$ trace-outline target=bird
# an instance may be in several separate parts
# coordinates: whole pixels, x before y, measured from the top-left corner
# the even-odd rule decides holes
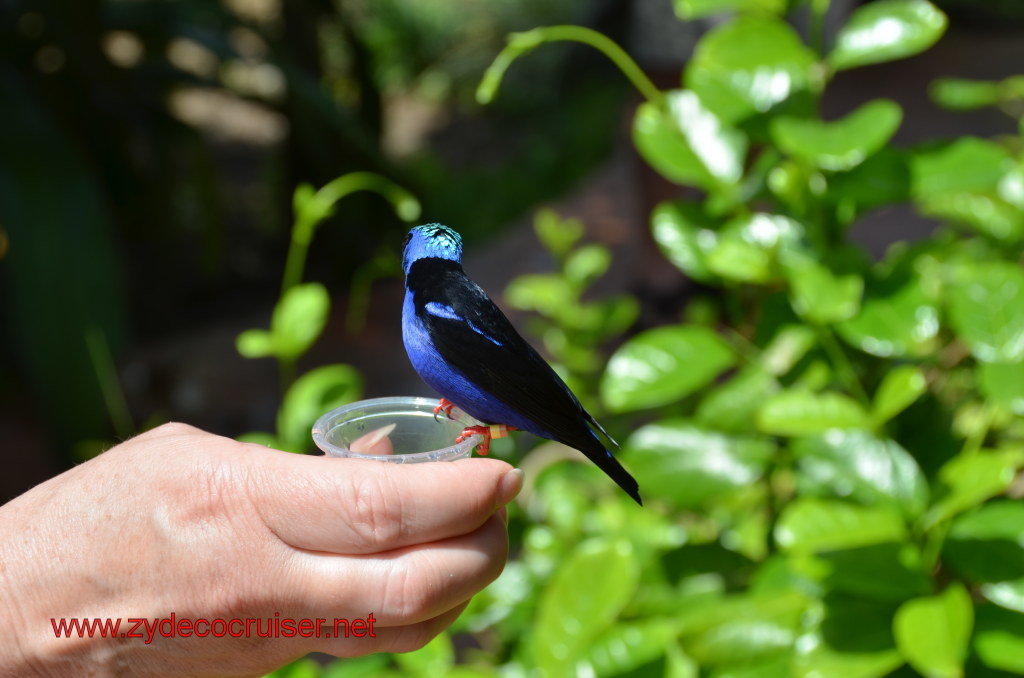
[[[406,285],[402,314],[402,339],[412,366],[424,382],[442,396],[435,415],[442,410],[449,414],[453,405],[487,426],[468,428],[461,437],[480,432],[486,439],[479,449],[484,454],[491,437],[501,437],[507,430],[524,430],[540,437],[560,442],[583,453],[642,506],[638,483],[615,458],[594,430],[618,446],[538,352],[524,339],[483,289],[465,274],[462,264],[462,238],[456,230],[435,222],[411,228],[403,244],[402,262]]]

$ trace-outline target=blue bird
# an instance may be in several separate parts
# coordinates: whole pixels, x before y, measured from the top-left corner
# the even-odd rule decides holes
[[[462,269],[462,237],[451,228],[435,223],[412,228],[404,243],[403,262],[406,284],[402,318],[403,340],[412,365],[423,380],[443,397],[437,411],[456,405],[467,414],[489,425],[499,424],[560,442],[581,451],[641,505],[637,482],[606,449],[592,427],[614,442],[554,371],[522,337],[490,298]]]

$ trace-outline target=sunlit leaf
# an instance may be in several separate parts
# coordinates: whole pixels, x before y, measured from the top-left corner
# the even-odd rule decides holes
[[[838,171],[851,169],[882,148],[896,131],[902,118],[902,111],[898,104],[888,100],[875,100],[864,105],[839,120],[830,122],[781,116],[772,120],[771,125],[772,138],[781,149],[791,155],[805,160],[825,170]]]
[[[790,651],[795,640],[802,616],[805,614],[808,602],[805,596],[794,593],[780,593],[773,595],[740,595],[725,599],[704,615],[700,630],[685,637],[682,642],[687,653],[703,665],[733,667],[754,662],[762,662]]]
[[[826,267],[813,261],[801,258],[798,263],[787,264],[787,275],[790,285],[790,298],[793,309],[800,316],[816,324],[829,324],[846,320],[855,316],[859,310],[864,284],[862,278],[856,274],[836,275]]]
[[[927,297],[919,279],[915,277],[905,281],[884,281],[879,284],[869,284],[859,312],[853,317],[836,325],[837,333],[848,343],[867,353],[882,357],[909,355],[923,355],[928,351],[939,330],[939,317],[938,310]]]
[[[797,441],[792,448],[799,468],[798,482],[818,492],[825,490],[839,496],[848,496],[865,504],[884,503],[894,506],[909,518],[918,517],[925,510],[928,500],[927,480],[913,457],[894,440],[877,438],[866,432],[855,430],[850,431],[832,430],[820,436]]]
[[[797,645],[797,654],[792,675],[796,678],[824,678],[828,677],[857,678],[882,678],[905,662],[897,649],[891,631],[892,605],[838,596],[828,598],[824,607],[824,617],[818,627],[802,637]]]
[[[607,248],[596,244],[590,244],[576,249],[567,256],[565,263],[565,278],[581,290],[606,272],[611,262],[611,254]]]
[[[963,666],[967,653],[973,622],[973,608],[969,594],[960,583],[952,583],[943,593],[933,596],[913,599],[903,604],[896,613],[893,626],[898,647],[905,658],[916,670],[928,678],[959,678],[964,675]]]
[[[827,58],[829,64],[837,70],[841,70],[869,64],[890,61],[914,55],[927,49],[941,37],[947,25],[947,20],[944,14],[927,0],[877,0],[857,8],[838,34],[835,46]]]
[[[950,322],[961,338],[966,340],[976,358],[987,362],[1024,362],[1024,270],[1018,265],[1002,262],[987,262],[963,267],[949,291]]]
[[[757,417],[758,428],[763,432],[775,435],[791,436],[810,435],[827,432],[830,428],[845,429],[866,428],[869,423],[868,414],[858,403],[847,396],[836,392],[817,393],[803,390],[790,390],[776,394],[765,401],[759,411]]]
[[[751,365],[744,368],[723,384],[717,387],[702,399],[695,414],[695,418],[698,423],[723,431],[744,432],[753,429],[755,415],[765,399],[781,389],[775,378],[759,365]]]
[[[676,401],[707,384],[735,362],[735,356],[731,348],[712,329],[696,326],[667,326],[646,331],[630,339],[614,353],[602,378],[600,389],[602,399],[610,409],[620,412],[663,405]]]
[[[680,19],[689,20],[731,11],[745,11],[781,14],[786,11],[787,5],[786,0],[674,0],[675,10]]]
[[[912,544],[889,542],[845,549],[819,554],[814,562],[816,568],[822,568],[816,575],[830,592],[848,594],[863,600],[901,602],[912,596],[926,595],[932,592],[932,580],[918,549]]]
[[[788,325],[779,330],[762,352],[760,362],[769,373],[776,376],[782,376],[789,372],[817,343],[817,335],[813,328],[802,325]]]
[[[920,369],[914,366],[907,365],[893,369],[886,373],[874,396],[872,407],[872,418],[876,425],[882,424],[898,414],[911,404],[926,391],[927,385],[924,375]]]
[[[906,527],[899,513],[888,506],[867,507],[839,501],[810,498],[799,498],[786,505],[776,525],[775,532],[776,541],[780,547],[789,552],[821,552],[901,541],[906,535]]]
[[[585,543],[563,561],[544,590],[539,605],[533,636],[534,653],[538,666],[552,676],[570,675],[575,664],[600,634],[604,633],[615,620],[625,604],[635,592],[639,579],[639,568],[628,542],[601,539]]]
[[[624,622],[614,626],[597,638],[581,660],[591,667],[596,676],[617,676],[636,669],[662,656],[666,647],[673,643],[677,633],[673,620],[653,618],[635,622]]]
[[[688,87],[697,93],[703,103],[728,125],[738,122],[755,114],[767,112],[796,94],[820,87],[814,76],[815,56],[788,24],[776,18],[745,15],[711,29],[698,43],[686,69],[685,80]]]
[[[973,645],[976,653],[983,664],[994,669],[1005,671],[1019,675],[1024,674],[1024,614],[989,606],[978,607],[976,614],[975,632]]]
[[[347,365],[336,364],[316,368],[298,378],[286,392],[277,418],[278,434],[282,444],[292,451],[301,451],[311,442],[310,431],[315,420],[326,412],[357,400],[362,390],[362,379],[357,369]]]
[[[713,272],[726,279],[744,282],[767,282],[779,275],[777,263],[779,256],[799,248],[804,234],[803,225],[782,215],[762,213],[755,213],[736,218],[724,225],[719,232],[716,245],[707,251],[706,258],[707,265]]]
[[[941,78],[934,81],[931,85],[929,91],[932,100],[940,106],[952,110],[970,110],[997,105],[1001,100],[999,83],[991,81],[973,80],[954,78]]]
[[[682,201],[660,203],[651,214],[652,235],[664,255],[681,271],[694,279],[706,282],[711,280],[715,277],[708,267],[706,259],[707,254],[717,243],[717,234],[709,228],[713,223],[696,204]]]
[[[984,452],[971,455],[961,454],[948,462],[939,470],[939,478],[947,489],[945,495],[931,507],[925,517],[925,524],[930,526],[975,506],[989,498],[1001,493],[1012,483],[1015,473],[1013,461],[1007,455],[991,452]]]
[[[679,506],[697,507],[719,495],[749,486],[760,478],[775,449],[774,443],[770,440],[748,437],[733,437],[702,430],[683,420],[668,420],[642,427],[629,438],[624,447],[628,451],[630,470],[647,493],[667,499]]]
[[[330,299],[327,291],[320,283],[307,283],[294,286],[286,291],[278,302],[273,313],[270,332],[272,336],[275,356],[287,359],[294,359],[306,352],[320,335],[326,325],[330,304]]]
[[[944,558],[956,571],[973,582],[998,582],[1024,579],[1024,502],[1003,500],[990,502],[981,506],[976,510],[960,515],[953,521],[944,544]]]

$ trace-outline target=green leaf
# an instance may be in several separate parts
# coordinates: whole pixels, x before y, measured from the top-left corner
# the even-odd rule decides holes
[[[636,590],[639,580],[639,568],[628,542],[597,539],[583,544],[564,560],[545,589],[539,602],[533,637],[533,649],[538,667],[551,676],[572,675],[572,668],[597,637],[608,629]]]
[[[950,585],[943,593],[933,596],[914,599],[906,602],[897,610],[894,620],[894,633],[898,648],[913,668],[928,678],[958,678],[963,676],[963,666],[967,653],[973,622],[973,608],[969,594],[959,582]]]
[[[718,117],[704,106],[694,91],[676,90],[665,94],[665,108],[648,101],[641,104],[634,119],[633,136],[638,151],[648,163],[668,179],[683,184],[693,184],[706,188],[713,188],[716,184],[733,185],[742,177],[747,145],[746,137],[740,132],[724,125]]]
[[[717,235],[710,227],[714,224],[695,203],[680,201],[660,203],[654,210],[651,217],[652,235],[662,252],[670,262],[691,278],[708,283],[716,278],[707,265],[706,255],[717,243]]]
[[[788,390],[771,397],[764,402],[757,416],[757,426],[762,432],[774,435],[791,436],[813,435],[826,432],[830,429],[847,429],[866,428],[869,424],[869,418],[864,409],[855,401],[841,393],[833,392],[816,393],[803,390]]]
[[[1016,580],[982,584],[978,589],[984,597],[1001,607],[1018,612],[1024,613],[1024,578]]]
[[[963,576],[974,582],[997,582],[1024,579],[1024,502],[1003,500],[987,503],[976,510],[957,517],[953,522],[943,546],[944,559]]]
[[[955,282],[949,290],[950,322],[960,337],[966,341],[975,357],[985,362],[1024,362],[1024,270],[1020,266],[1004,262],[986,262],[962,266]]]
[[[1024,674],[1024,615],[991,606],[981,606],[977,611],[974,645],[975,652],[983,664],[994,669],[1020,674]]]
[[[941,78],[934,81],[929,88],[930,96],[935,103],[945,109],[963,111],[998,105],[1001,99],[999,83],[990,81],[972,80],[956,78]]]
[[[565,277],[581,291],[592,282],[606,272],[611,262],[611,254],[606,247],[595,244],[591,244],[580,247],[568,255],[565,262]]]
[[[787,264],[787,275],[790,285],[790,300],[794,311],[803,318],[813,323],[825,325],[853,318],[859,311],[864,284],[863,280],[858,274],[835,275],[826,267],[814,261],[801,257],[792,259]]]
[[[748,365],[702,399],[695,414],[696,421],[705,426],[728,432],[745,432],[753,429],[755,416],[762,402],[768,397],[778,391],[780,387],[775,378],[759,365]]]
[[[859,313],[836,326],[837,333],[848,343],[867,353],[881,357],[890,357],[908,355],[918,356],[927,354],[931,349],[939,328],[939,312],[928,298],[919,278],[915,277],[905,281],[886,281],[868,286]]]
[[[798,249],[804,234],[803,225],[782,215],[755,213],[733,219],[720,230],[716,246],[709,250],[706,258],[708,266],[713,272],[724,278],[741,282],[767,282],[778,276],[776,264],[779,256]]]
[[[600,391],[602,399],[611,410],[620,412],[659,406],[671,403],[708,384],[722,372],[733,365],[736,358],[732,350],[718,334],[708,328],[696,326],[668,326],[645,331],[630,339],[614,353],[601,380]]]
[[[756,114],[767,112],[796,94],[821,87],[814,72],[815,54],[804,45],[795,31],[784,21],[770,17],[740,16],[709,31],[698,43],[685,71],[685,83],[699,96],[701,101],[726,124],[734,124]]]
[[[1008,455],[987,452],[970,455],[959,455],[943,465],[939,472],[939,478],[948,489],[944,496],[929,510],[925,517],[925,526],[929,527],[977,505],[1007,489],[1012,482],[1015,474],[1015,467]]]
[[[762,662],[789,652],[796,638],[802,617],[806,612],[808,601],[804,595],[789,592],[770,595],[737,595],[718,602],[714,607],[704,611],[700,630],[685,637],[682,642],[687,653],[703,665],[736,667],[754,662]]]
[[[246,358],[259,358],[274,356],[274,347],[272,335],[268,331],[260,329],[252,329],[241,332],[236,339],[236,348],[240,355]]]
[[[1005,190],[1000,191],[1001,184],[1014,167],[1010,154],[1006,149],[990,141],[969,137],[962,137],[955,141],[931,150],[915,154],[911,161],[912,193],[921,212],[927,215],[963,223],[997,239],[1015,241],[1024,236],[1024,215]]]
[[[775,376],[781,376],[786,374],[817,344],[817,334],[813,328],[802,325],[788,325],[781,328],[762,352],[760,359],[761,364],[767,372]]]
[[[858,165],[883,147],[897,130],[902,118],[902,110],[896,102],[880,99],[865,104],[841,119],[831,122],[782,116],[772,119],[770,128],[773,140],[785,152],[809,162],[822,169],[833,171],[848,170]]]
[[[1024,416],[1024,361],[1013,363],[983,362],[978,365],[978,372],[981,390],[993,402],[998,404],[1018,416]]]
[[[674,621],[656,618],[616,624],[595,640],[581,660],[591,668],[587,675],[604,676],[618,676],[634,670],[665,655],[666,647],[673,643],[677,634]]]
[[[826,491],[841,496],[847,496],[866,504],[884,503],[895,507],[907,518],[916,518],[924,512],[928,501],[928,485],[923,473],[911,455],[893,440],[877,438],[866,432],[855,430],[848,431],[832,430],[821,436],[796,441],[792,449],[798,464],[797,483],[806,490]]]
[[[740,11],[782,14],[786,11],[787,5],[786,0],[673,0],[676,14],[680,19],[689,20],[731,11]]]
[[[877,0],[857,8],[839,32],[833,49],[827,58],[829,65],[838,70],[899,59],[914,55],[928,49],[941,37],[947,25],[946,16],[927,0]]]
[[[929,594],[932,590],[932,580],[924,565],[920,552],[913,544],[884,543],[829,552],[819,555],[815,560],[815,567],[824,567],[817,575],[830,592],[848,594],[863,600],[901,602],[912,596]]]
[[[525,274],[517,277],[510,282],[505,291],[505,297],[510,306],[522,310],[535,311],[548,317],[557,317],[561,308],[574,305],[574,295],[566,282],[560,275],[552,274]]]
[[[823,619],[818,627],[800,638],[792,674],[796,678],[819,678],[830,677],[855,678],[882,678],[905,662],[895,646],[891,631],[892,605],[835,596],[825,600]]]
[[[583,235],[584,231],[583,222],[579,219],[573,218],[562,220],[553,209],[543,208],[538,210],[534,218],[534,230],[545,249],[557,256],[565,256]]]
[[[924,375],[920,369],[914,366],[906,365],[890,370],[884,377],[875,394],[872,407],[872,418],[875,425],[880,426],[904,410],[927,390],[927,385]]]
[[[811,553],[853,548],[890,542],[898,542],[906,538],[906,527],[898,512],[887,506],[864,507],[844,502],[811,498],[798,498],[785,506],[775,528],[775,540],[784,551],[798,553]]]
[[[285,292],[275,307],[271,322],[271,332],[275,354],[280,358],[293,360],[305,353],[320,335],[326,324],[331,300],[327,291],[320,283],[306,283],[292,287]]]
[[[294,382],[285,394],[277,419],[278,435],[281,443],[287,450],[300,451],[309,446],[312,425],[319,416],[333,409],[357,400],[362,390],[362,380],[358,371],[352,366],[338,364],[318,367],[303,375]]]
[[[434,676],[449,675],[455,664],[455,651],[451,639],[447,633],[441,633],[420,649],[410,652],[393,655],[395,660],[404,672],[411,675],[428,676]]]
[[[626,442],[630,470],[649,494],[665,498],[682,507],[698,507],[723,494],[747,487],[760,479],[775,450],[775,444],[769,440],[747,437],[734,437],[702,430],[682,420],[667,420],[641,427]]]

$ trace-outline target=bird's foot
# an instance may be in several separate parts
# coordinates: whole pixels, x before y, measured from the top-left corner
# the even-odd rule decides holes
[[[433,410],[435,421],[442,410],[448,418],[451,418],[452,410],[455,404],[445,398],[441,398],[439,403]]]
[[[489,451],[490,445],[492,439],[506,437],[511,431],[518,430],[516,427],[498,424],[489,426],[477,425],[466,427],[455,441],[456,443],[460,443],[474,435],[479,435],[483,436],[483,441],[477,446],[477,452],[481,455],[487,455]]]

